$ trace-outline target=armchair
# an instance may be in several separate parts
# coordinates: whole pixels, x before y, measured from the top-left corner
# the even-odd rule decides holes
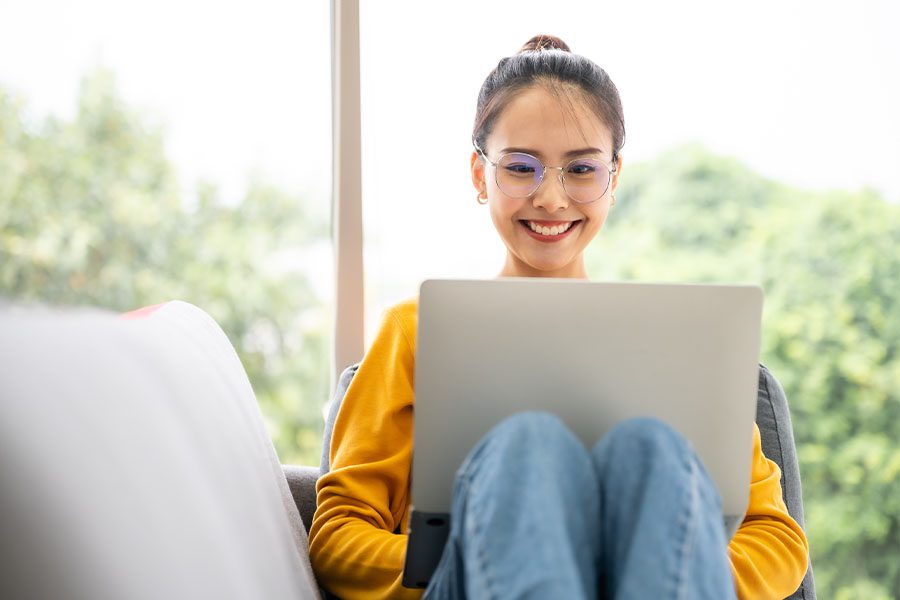
[[[801,482],[791,419],[786,397],[781,385],[767,367],[761,364],[759,368],[759,378],[757,398],[757,423],[760,429],[762,448],[766,457],[776,462],[781,470],[781,482],[784,500],[792,517],[803,527],[804,523]],[[315,483],[319,475],[329,470],[329,452],[332,430],[343,398],[359,366],[355,364],[344,370],[337,385],[334,397],[330,405],[323,434],[323,450],[319,468],[286,466],[285,473],[308,531],[316,506]],[[800,588],[786,600],[815,600],[816,596],[812,568],[810,564]]]

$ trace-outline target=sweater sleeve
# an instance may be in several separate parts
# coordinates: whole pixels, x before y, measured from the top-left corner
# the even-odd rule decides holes
[[[309,536],[311,561],[319,584],[345,600],[393,598],[406,600],[419,599],[423,591],[402,587],[401,580],[407,540],[405,518],[408,499],[412,441],[413,381],[414,350],[403,322],[394,309],[385,314],[381,327],[350,385],[339,410],[334,427],[330,451],[331,471],[320,478],[317,484],[317,506]],[[394,533],[399,527],[403,534]]]
[[[799,586],[806,572],[808,563],[808,543],[804,532],[790,515],[783,500],[780,482],[781,473],[777,464],[765,457],[762,451],[759,427],[754,423],[753,446],[753,460],[748,511],[742,523],[729,544],[728,551],[738,597],[743,600],[783,599],[794,592]]]

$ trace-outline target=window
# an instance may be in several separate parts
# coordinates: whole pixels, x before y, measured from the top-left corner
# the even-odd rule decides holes
[[[0,296],[59,304],[88,304],[123,311],[176,298],[197,304],[221,323],[245,364],[283,463],[317,464],[321,446],[321,407],[327,399],[333,318],[333,275],[330,237],[331,169],[329,6],[327,2],[299,3],[276,0],[252,3],[117,2],[96,0],[76,4],[44,0],[7,6],[0,49]]]

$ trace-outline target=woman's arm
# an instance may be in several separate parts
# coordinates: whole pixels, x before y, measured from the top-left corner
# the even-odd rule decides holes
[[[759,427],[754,423],[753,444],[753,455],[749,507],[743,522],[729,544],[728,549],[738,597],[742,599],[764,600],[770,598],[780,600],[794,592],[799,586],[806,572],[808,564],[808,543],[804,532],[790,515],[783,500],[780,482],[781,473],[778,465],[765,457],[762,451]]]
[[[385,598],[418,599],[423,591],[404,588],[401,583],[407,536],[393,533],[398,527],[405,532],[412,442],[413,370],[416,308],[415,303],[402,303],[387,312],[377,335],[349,387],[337,415],[330,450],[331,471],[317,482],[317,507],[310,533],[310,556],[317,579],[325,588],[346,600]]]

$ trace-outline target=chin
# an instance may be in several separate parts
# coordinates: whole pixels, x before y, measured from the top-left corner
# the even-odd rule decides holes
[[[560,262],[552,261],[525,261],[525,263],[531,270],[535,272],[535,276],[542,277],[559,277],[558,273],[573,270],[573,261]]]

